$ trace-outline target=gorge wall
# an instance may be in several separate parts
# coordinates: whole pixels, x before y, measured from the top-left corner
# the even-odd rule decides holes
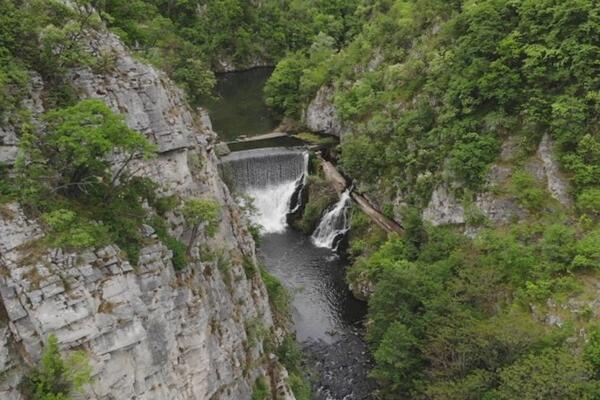
[[[206,115],[189,109],[180,90],[160,71],[135,59],[115,36],[106,32],[95,32],[90,48],[113,55],[115,66],[102,74],[86,69],[72,71],[70,78],[80,97],[102,99],[116,112],[123,114],[128,125],[147,136],[158,148],[158,157],[148,161],[138,161],[138,174],[149,177],[159,184],[163,195],[176,194],[183,198],[211,197],[221,205],[221,220],[216,237],[195,244],[190,265],[182,272],[175,272],[171,261],[172,255],[149,225],[143,228],[147,243],[141,251],[139,266],[130,265],[116,245],[79,252],[67,252],[56,249],[39,250],[35,244],[44,234],[38,222],[28,218],[16,203],[1,206],[0,214],[0,397],[9,400],[22,399],[17,386],[28,366],[34,365],[40,357],[43,343],[51,333],[57,336],[61,350],[82,349],[88,354],[93,370],[93,380],[84,396],[91,399],[249,399],[256,378],[266,376],[278,398],[294,399],[285,381],[286,371],[263,347],[263,337],[252,334],[250,326],[274,327],[266,288],[259,275],[247,276],[242,264],[244,259],[255,260],[254,243],[228,190],[219,177],[211,144],[216,136]],[[43,133],[43,125],[37,118],[44,109],[40,95],[44,82],[33,74],[29,97],[26,101],[38,129]],[[18,137],[13,128],[5,124],[0,131],[2,161],[9,164],[15,160]],[[185,221],[179,212],[169,212],[170,232],[178,238],[185,234]],[[224,269],[217,260],[201,260],[200,247],[219,252],[229,263]]]

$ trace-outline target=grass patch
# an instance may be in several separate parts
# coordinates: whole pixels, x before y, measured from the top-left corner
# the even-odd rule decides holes
[[[272,275],[262,266],[260,270],[261,277],[266,286],[272,311],[273,311],[276,324],[283,326],[289,321],[290,317],[289,306],[290,308],[290,296],[287,290],[279,280]]]
[[[297,134],[293,135],[295,138],[302,140],[311,144],[324,145],[333,145],[338,142],[337,138],[327,135],[320,135],[315,133],[307,132],[302,132]]]
[[[255,381],[251,397],[251,400],[267,400],[270,396],[269,390],[269,386],[266,381],[265,377],[260,377]]]

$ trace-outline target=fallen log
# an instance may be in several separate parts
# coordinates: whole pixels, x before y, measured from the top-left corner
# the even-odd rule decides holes
[[[369,218],[388,233],[403,233],[403,229],[400,224],[384,215],[371,204],[365,197],[353,190],[351,190],[350,196],[354,201]],[[338,194],[339,196],[348,188],[348,184],[345,178],[343,177],[332,163],[326,160],[318,153],[317,157],[320,161],[325,177],[332,185]]]

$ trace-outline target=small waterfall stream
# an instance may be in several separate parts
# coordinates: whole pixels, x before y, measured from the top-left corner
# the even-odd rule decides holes
[[[350,190],[346,190],[340,197],[340,198],[334,207],[324,214],[318,226],[312,234],[312,241],[316,246],[328,248],[335,250],[343,237],[349,229],[349,223],[348,212],[350,205]]]

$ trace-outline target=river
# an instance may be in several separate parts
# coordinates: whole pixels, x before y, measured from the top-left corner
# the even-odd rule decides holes
[[[254,197],[258,213],[254,221],[263,226],[264,233],[259,250],[259,256],[270,273],[277,277],[288,289],[293,296],[292,313],[297,339],[305,353],[307,366],[312,372],[313,396],[314,400],[356,400],[371,399],[370,394],[374,389],[374,383],[366,377],[371,365],[366,345],[362,338],[364,321],[366,314],[366,303],[356,300],[351,294],[344,279],[347,261],[330,248],[317,247],[311,238],[287,226],[285,217],[289,209],[289,201],[297,184],[307,172],[308,158],[304,150],[263,149],[232,153],[227,162],[234,181],[238,188]],[[269,132],[277,122],[269,115],[262,115],[256,110],[267,110],[259,94],[269,74],[262,70],[228,74],[219,76],[220,101],[212,104],[211,115],[215,129],[227,141],[235,140],[241,135],[256,135]],[[225,117],[226,110],[233,113]],[[225,109],[219,109],[218,104],[222,104]]]

